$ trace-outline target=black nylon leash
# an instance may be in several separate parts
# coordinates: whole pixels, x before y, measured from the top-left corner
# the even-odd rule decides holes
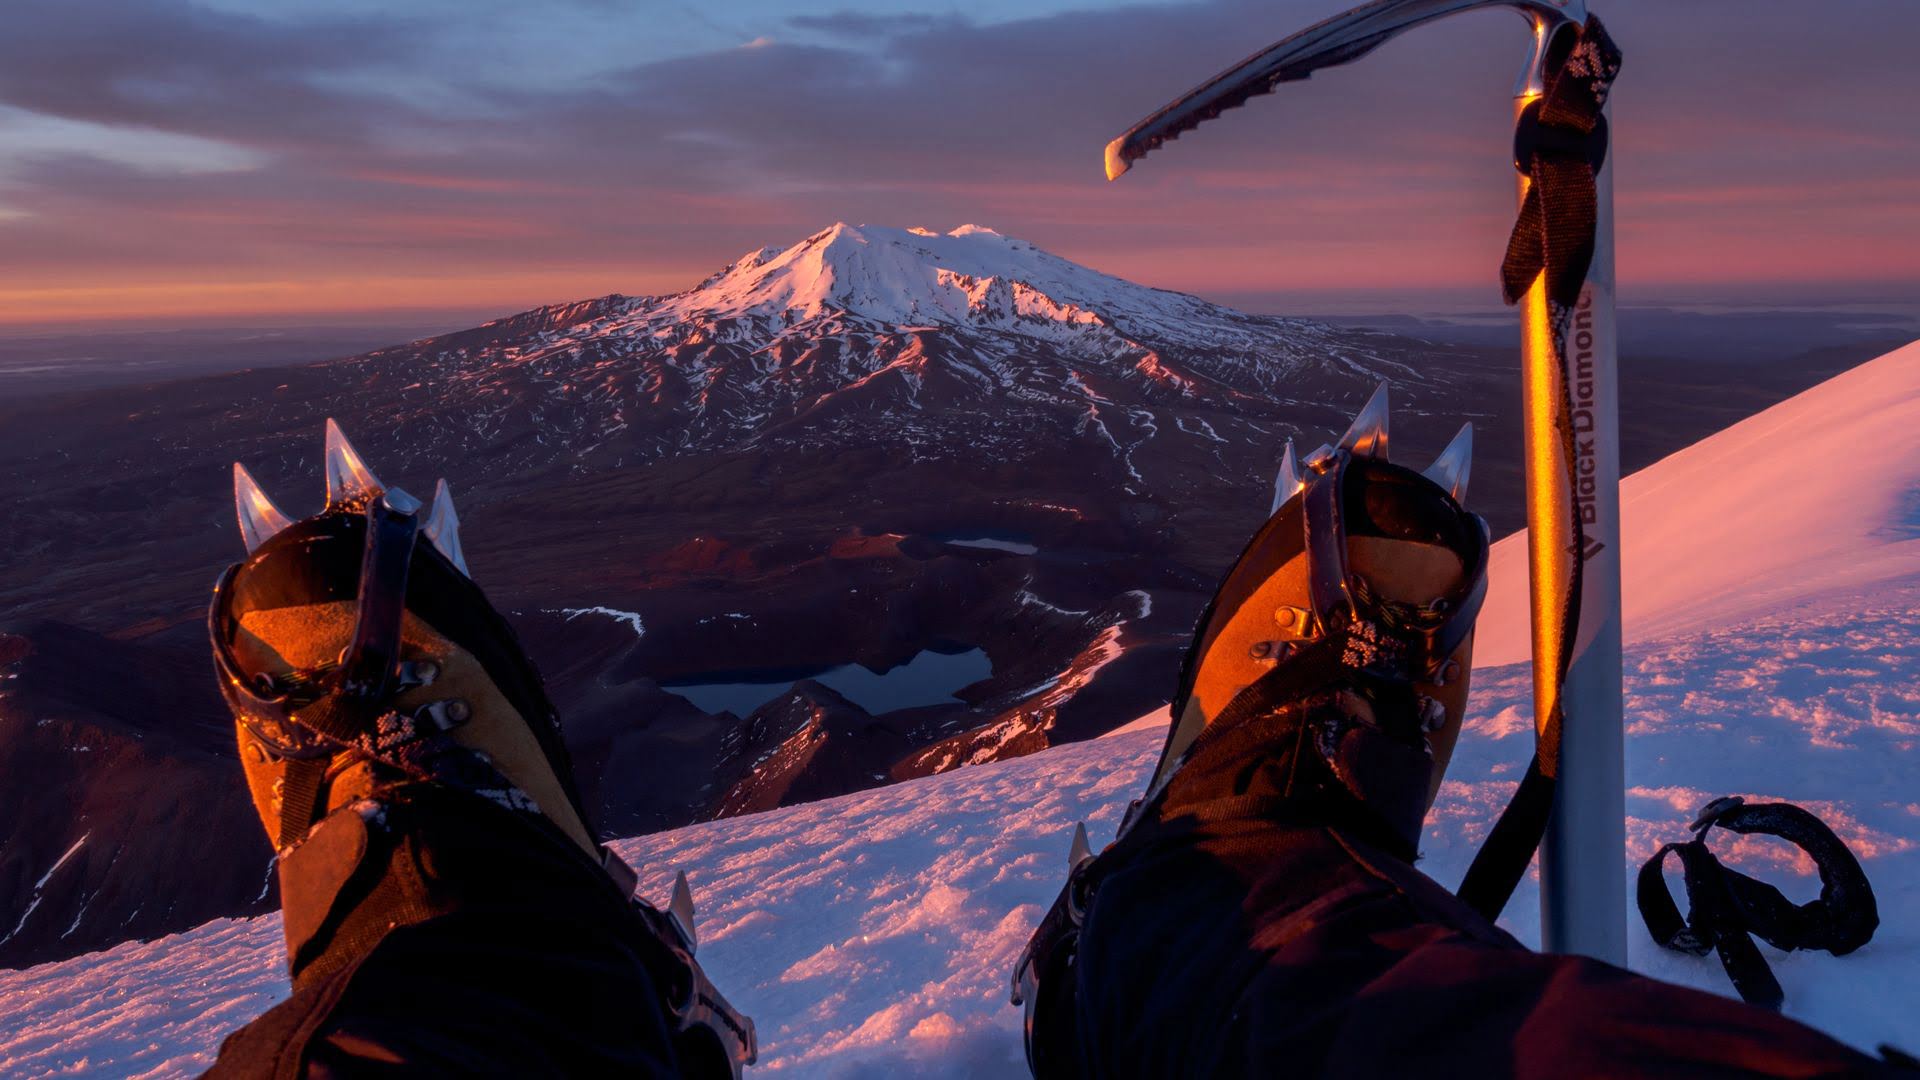
[[[1694,839],[1662,846],[1639,870],[1636,902],[1651,935],[1664,948],[1703,956],[1716,951],[1736,991],[1748,1003],[1778,1010],[1785,994],[1751,937],[1757,936],[1779,950],[1822,949],[1840,957],[1869,942],[1879,922],[1875,898],[1859,861],[1833,831],[1807,810],[1789,803],[1747,803],[1738,796],[1710,802],[1693,825]],[[1706,837],[1715,825],[1737,833],[1777,836],[1797,846],[1813,860],[1823,886],[1817,900],[1795,906],[1777,888],[1726,867],[1707,848]],[[1682,917],[1666,885],[1662,871],[1670,853],[1679,856],[1690,911]]]
[[[1531,179],[1501,267],[1504,296],[1510,306],[1522,299],[1542,272],[1547,275],[1548,300],[1568,310],[1576,303],[1595,250],[1597,222],[1597,175],[1607,154],[1607,128],[1603,113],[1611,85],[1621,69],[1622,53],[1595,16],[1567,37],[1571,46],[1553,69],[1542,96],[1524,110],[1516,129],[1516,167]]]

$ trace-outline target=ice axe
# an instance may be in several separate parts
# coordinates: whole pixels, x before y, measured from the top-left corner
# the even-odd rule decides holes
[[[1211,79],[1133,127],[1106,147],[1107,176],[1116,179],[1147,153],[1260,94],[1362,56],[1400,33],[1438,18],[1484,8],[1509,7],[1527,18],[1533,38],[1515,93],[1515,153],[1521,208],[1502,272],[1506,300],[1520,306],[1536,735],[1536,752],[1526,776],[1463,880],[1459,894],[1490,917],[1498,914],[1539,847],[1542,873],[1542,938],[1545,948],[1624,963],[1626,950],[1620,604],[1617,389],[1612,204],[1606,102],[1621,56],[1583,0],[1376,0],[1288,37]]]

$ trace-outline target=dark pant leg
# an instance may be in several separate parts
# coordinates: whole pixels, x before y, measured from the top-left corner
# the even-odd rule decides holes
[[[570,843],[476,797],[448,793],[390,812],[394,833],[371,843],[393,845],[384,861],[375,850],[367,880],[347,885],[311,964],[302,970],[291,998],[227,1038],[210,1077],[422,1075],[569,1076],[674,1076],[678,1065],[644,930],[602,874]],[[437,913],[408,925],[403,918],[422,895]],[[388,913],[401,914],[403,925],[386,930]],[[283,889],[300,887],[283,872]]]
[[[1875,1073],[1878,1063],[1818,1032],[1768,1011],[1710,994],[1659,982],[1593,960],[1531,953],[1404,862],[1344,832],[1300,820],[1312,815],[1274,799],[1246,740],[1227,740],[1211,761],[1197,753],[1170,791],[1167,814],[1131,835],[1095,883],[1075,965],[1077,1034],[1084,1076],[1574,1077],[1825,1076]]]

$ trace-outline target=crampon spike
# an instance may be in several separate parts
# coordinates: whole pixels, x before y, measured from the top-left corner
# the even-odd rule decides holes
[[[1382,381],[1337,443],[1339,448],[1348,450],[1356,457],[1366,457],[1388,460],[1390,410],[1388,384]]]
[[[688,880],[684,871],[679,871],[676,875],[668,911],[670,917],[685,937],[690,950],[697,948],[697,935],[695,929],[695,907]]]
[[[1282,460],[1275,478],[1273,496],[1270,514],[1275,512],[1303,486],[1300,476],[1292,439],[1287,439]]]
[[[1457,503],[1465,504],[1470,474],[1473,438],[1473,425],[1469,422],[1464,424],[1456,435],[1423,474],[1450,493]]]
[[[1069,870],[1071,871],[1093,858],[1088,836],[1084,822],[1078,822],[1075,828],[1070,847],[1069,858]]]
[[[325,426],[325,461],[327,488],[327,510],[334,511],[356,507],[382,494],[384,486],[349,442],[336,422],[329,417]]]
[[[459,532],[459,520],[447,481],[443,478],[438,481],[429,513],[422,528],[425,535],[434,546],[465,575],[471,576],[462,548]]]
[[[233,465],[233,477],[237,518],[247,552],[251,554],[267,540],[290,525],[291,521],[265,493],[244,466],[237,462]]]

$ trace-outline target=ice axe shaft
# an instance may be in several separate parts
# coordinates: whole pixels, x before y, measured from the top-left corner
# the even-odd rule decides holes
[[[1619,500],[1618,386],[1611,157],[1596,174],[1596,240],[1593,258],[1557,353],[1544,273],[1521,300],[1523,425],[1525,448],[1535,716],[1561,715],[1554,809],[1540,843],[1541,943],[1549,951],[1579,953],[1623,965],[1627,956]],[[1561,624],[1576,561],[1581,558],[1578,632],[1570,638]],[[1564,460],[1563,423],[1572,430],[1573,466]],[[1525,94],[1516,100],[1516,117],[1532,102]],[[1519,177],[1519,196],[1524,202],[1530,179]],[[1573,513],[1580,515],[1579,537],[1571,527]],[[1563,400],[1558,383],[1565,379],[1570,400]]]
[[[1567,312],[1550,304],[1549,276],[1566,255],[1547,243],[1546,265],[1520,299],[1523,335],[1522,381],[1538,753],[1527,784],[1496,828],[1500,851],[1491,840],[1463,885],[1496,912],[1522,873],[1537,838],[1541,848],[1543,945],[1550,950],[1582,953],[1615,963],[1625,962],[1624,780],[1621,699],[1617,381],[1610,157],[1600,157],[1592,175],[1595,196],[1594,251],[1578,299]],[[1516,128],[1537,138],[1566,138],[1565,128],[1535,106],[1558,74],[1603,68],[1581,31],[1589,22],[1584,0],[1377,0],[1312,26],[1246,59],[1146,118],[1106,147],[1106,174],[1115,179],[1156,148],[1280,85],[1359,58],[1402,32],[1435,19],[1479,8],[1506,7],[1529,19],[1532,46],[1515,92]],[[1545,199],[1526,202],[1531,180],[1522,175],[1522,226]],[[1617,65],[1591,84],[1601,103]],[[1542,236],[1562,219],[1546,213],[1538,222]]]

